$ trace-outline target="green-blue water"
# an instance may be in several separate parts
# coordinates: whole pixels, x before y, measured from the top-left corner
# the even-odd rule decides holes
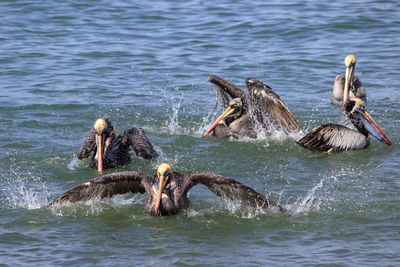
[[[0,263],[11,266],[176,265],[290,266],[294,265],[393,266],[400,264],[400,157],[399,148],[400,94],[400,5],[398,1],[216,1],[31,1],[6,1],[0,3]],[[95,171],[87,168],[88,161],[78,162],[76,154],[83,139],[97,117],[109,117],[119,133],[133,126],[143,127],[162,157],[158,162],[146,162],[132,155],[132,164],[105,172],[132,170],[154,173],[159,162],[168,161],[176,171],[205,170],[212,171],[245,183],[288,209],[283,215],[244,209],[216,198],[205,187],[197,186],[191,192],[192,208],[188,212],[166,218],[155,218],[143,213],[144,196],[129,195],[84,205],[75,205],[54,210],[45,207],[48,203],[73,186],[97,176]],[[282,132],[271,138],[253,141],[221,139],[199,136],[223,109],[217,103],[215,89],[207,80],[208,75],[219,75],[244,88],[246,77],[256,77],[268,84],[279,94],[299,120],[305,134],[315,126],[328,122],[350,125],[340,109],[329,105],[334,76],[344,72],[344,57],[351,52],[357,56],[356,72],[367,90],[369,111],[393,144],[391,148],[372,138],[367,150],[327,154],[309,152],[293,143],[300,136],[288,138]]]

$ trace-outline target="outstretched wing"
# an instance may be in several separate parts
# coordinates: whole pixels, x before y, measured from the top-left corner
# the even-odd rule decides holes
[[[134,150],[137,156],[146,159],[150,159],[158,157],[158,154],[148,139],[143,129],[134,127],[134,128],[124,132],[123,137],[126,138],[129,143]]]
[[[200,183],[206,186],[216,195],[220,197],[228,198],[232,200],[239,200],[242,205],[246,205],[254,207],[267,208],[270,206],[274,207],[278,207],[280,211],[284,211],[284,209],[280,207],[274,202],[270,200],[264,196],[258,193],[251,188],[232,179],[227,178],[223,176],[211,172],[193,171],[186,174],[182,179],[182,183],[180,187],[181,193],[180,191],[181,196],[185,194],[195,185]]]
[[[285,127],[288,132],[297,132],[301,130],[299,123],[295,117],[285,104],[280,98],[271,88],[255,78],[249,78],[246,80],[246,84],[249,90],[252,105],[257,113],[261,115],[267,113],[269,117],[276,121],[281,125]]]
[[[82,160],[88,157],[96,144],[96,132],[93,128],[87,135],[85,139],[81,145],[80,149],[77,155],[78,159]]]
[[[146,173],[130,172],[120,172],[99,177],[78,185],[65,193],[57,199],[50,203],[49,206],[63,204],[69,202],[87,201],[87,200],[99,198],[112,197],[113,195],[129,193],[141,193],[141,194],[150,189],[152,177]]]
[[[226,92],[232,99],[236,98],[240,98],[244,99],[246,96],[246,92],[232,83],[217,76],[209,76],[208,79],[210,82],[218,86],[222,91],[222,95],[226,96],[225,95]],[[227,106],[228,102],[226,99],[223,101],[225,106]]]
[[[361,149],[367,147],[369,144],[369,139],[360,133],[356,131],[350,129],[344,126],[336,124],[324,124],[324,125],[316,127],[313,129],[305,136],[295,143],[301,146],[311,150],[327,151],[328,150],[348,150]]]

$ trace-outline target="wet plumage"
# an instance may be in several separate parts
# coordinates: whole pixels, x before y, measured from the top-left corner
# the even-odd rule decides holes
[[[79,150],[77,157],[81,160],[89,157],[91,152],[94,151],[90,165],[91,168],[98,168],[99,163],[99,154],[101,154],[103,168],[106,169],[122,165],[128,164],[131,159],[129,153],[130,148],[133,148],[137,156],[146,159],[151,159],[157,157],[157,153],[147,138],[143,129],[134,127],[134,128],[125,131],[121,134],[115,134],[114,128],[108,119],[99,119],[105,122],[103,129],[99,130],[94,128],[88,133]],[[99,151],[98,143],[103,144],[101,151]],[[96,140],[96,136],[101,136],[101,141]]]
[[[248,93],[232,83],[217,76],[210,76],[209,81],[217,86],[217,91],[221,101],[227,109],[207,131],[203,136],[212,131],[215,136],[245,136],[253,138],[257,138],[257,125],[261,125],[268,133],[271,127],[283,127],[287,132],[291,133],[300,131],[300,126],[297,120],[277,94],[267,85],[255,78],[247,78],[246,83],[248,89]]]
[[[157,174],[153,176],[146,173],[136,172],[120,172],[102,176],[76,186],[48,205],[50,206],[59,205],[94,199],[100,199],[113,196],[118,194],[135,193],[147,194],[147,197],[144,209],[146,213],[154,215],[172,215],[177,213],[183,209],[189,208],[190,204],[187,194],[192,187],[198,184],[202,184],[212,191],[215,195],[233,200],[238,200],[241,204],[264,209],[275,207],[279,210],[283,211],[283,209],[273,202],[249,187],[236,181],[211,172],[197,171],[193,171],[184,175],[173,171],[168,164],[161,164],[157,171]]]

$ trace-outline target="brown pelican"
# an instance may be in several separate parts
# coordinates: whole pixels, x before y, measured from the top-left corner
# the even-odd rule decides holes
[[[353,54],[346,56],[345,61],[346,70],[345,75],[341,74],[336,76],[334,85],[333,90],[333,94],[331,98],[331,105],[338,105],[343,106],[343,103],[347,103],[349,88],[355,96],[362,99],[366,104],[366,93],[365,89],[362,85],[361,81],[354,74],[356,62],[356,58]]]
[[[206,136],[214,129],[213,136],[245,136],[253,138],[257,137],[256,125],[262,125],[265,129],[272,125],[282,127],[289,133],[300,132],[300,126],[297,120],[281,99],[271,88],[255,78],[249,78],[245,81],[249,91],[247,93],[230,82],[216,76],[211,76],[207,79],[216,86],[226,109],[223,113],[202,136]],[[231,99],[229,102],[229,96]]]
[[[129,148],[131,145],[138,157],[141,157],[147,159],[151,159],[157,157],[158,155],[144,133],[143,129],[139,128],[133,128],[124,132],[122,135],[115,135],[114,131],[114,127],[108,119],[101,118],[96,120],[94,127],[88,134],[82,144],[78,153],[78,159],[82,160],[88,157],[92,151],[96,151],[93,156],[89,166],[92,168],[97,168],[100,173],[103,169],[112,168],[117,166],[126,164],[130,162]]]
[[[241,204],[266,209],[270,207],[285,211],[275,203],[271,201],[251,188],[236,181],[211,172],[197,171],[193,171],[184,175],[173,171],[169,164],[163,163],[157,168],[157,174],[153,176],[146,173],[132,172],[123,172],[115,173],[103,176],[78,185],[62,195],[62,196],[50,203],[49,206],[60,205],[66,203],[71,203],[93,199],[111,197],[118,194],[135,193],[147,193],[147,199],[144,209],[146,213],[162,216],[177,214],[180,210],[189,208],[190,202],[187,196],[188,191],[197,184],[202,184],[208,187],[212,192],[218,196],[226,197],[232,200],[239,200]]]
[[[341,125],[331,123],[316,127],[313,129],[305,136],[297,142],[297,144],[308,149],[313,150],[327,151],[336,150],[351,150],[362,149],[368,147],[370,143],[369,134],[372,135],[380,141],[390,146],[393,145],[383,133],[369,114],[365,109],[365,104],[363,100],[354,96],[351,92],[350,94],[350,100],[345,105],[345,109],[348,117],[357,130],[358,131],[353,130]]]

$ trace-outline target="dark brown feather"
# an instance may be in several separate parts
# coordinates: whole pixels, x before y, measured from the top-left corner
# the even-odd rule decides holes
[[[94,148],[96,144],[96,132],[93,128],[91,131],[89,131],[80,148],[77,155],[78,159],[82,160],[83,159],[88,158],[91,152]]]
[[[203,184],[209,188],[217,196],[234,200],[238,200],[241,204],[264,209],[271,207],[277,207],[281,211],[285,211],[274,202],[247,186],[236,181],[211,172],[194,171],[185,175],[175,172],[169,177],[168,183],[164,189],[159,212],[156,214],[154,208],[158,186],[156,178],[145,173],[129,172],[123,172],[106,175],[78,185],[65,193],[57,199],[50,203],[48,206],[61,205],[69,202],[72,203],[80,201],[85,201],[93,199],[100,199],[119,194],[134,193],[147,193],[147,198],[145,208],[145,212],[155,215],[170,215],[176,214],[179,210],[188,208],[190,204],[187,194],[190,189],[197,184]]]
[[[131,161],[129,150],[129,145],[133,148],[137,156],[146,159],[152,159],[158,157],[158,154],[147,138],[143,129],[135,127],[126,131],[121,135],[115,135],[114,128],[109,120],[106,119],[108,127],[104,134],[105,141],[104,142],[103,167],[106,169],[127,164]],[[93,128],[87,135],[81,146],[77,156],[81,160],[87,158],[93,150],[94,152],[89,166],[92,168],[97,168],[96,149],[97,149],[96,138],[96,132]]]
[[[228,93],[231,98],[245,98],[246,96],[246,92],[242,89],[238,87],[232,83],[220,77],[216,76],[209,76],[208,79],[210,82],[216,85],[222,89],[227,93]]]
[[[137,156],[146,159],[150,159],[158,157],[158,154],[149,141],[143,129],[135,127],[127,131],[125,131],[123,135],[127,137],[129,143],[134,150]]]
[[[182,184],[179,189],[180,191],[180,195],[186,195],[189,190],[194,186],[198,184],[202,184],[206,186],[216,195],[220,197],[226,197],[232,200],[239,200],[242,205],[246,205],[265,209],[271,206],[274,207],[278,207],[281,211],[285,211],[275,203],[264,196],[260,194],[251,188],[232,179],[227,178],[223,176],[210,172],[197,171],[193,171],[186,174],[183,178]]]
[[[152,177],[146,173],[130,172],[120,172],[99,177],[78,185],[65,193],[57,199],[51,202],[48,206],[58,205],[70,202],[72,203],[80,201],[85,201],[98,198],[112,197],[113,195],[130,193],[139,193],[143,194],[151,186]]]
[[[268,114],[269,117],[281,125],[285,127],[288,132],[297,132],[301,130],[300,125],[298,121],[286,105],[274,91],[267,85],[255,78],[249,78],[246,80],[246,84],[249,90],[252,106],[258,114]],[[265,120],[261,122],[266,123]],[[261,116],[257,116],[258,119]]]

